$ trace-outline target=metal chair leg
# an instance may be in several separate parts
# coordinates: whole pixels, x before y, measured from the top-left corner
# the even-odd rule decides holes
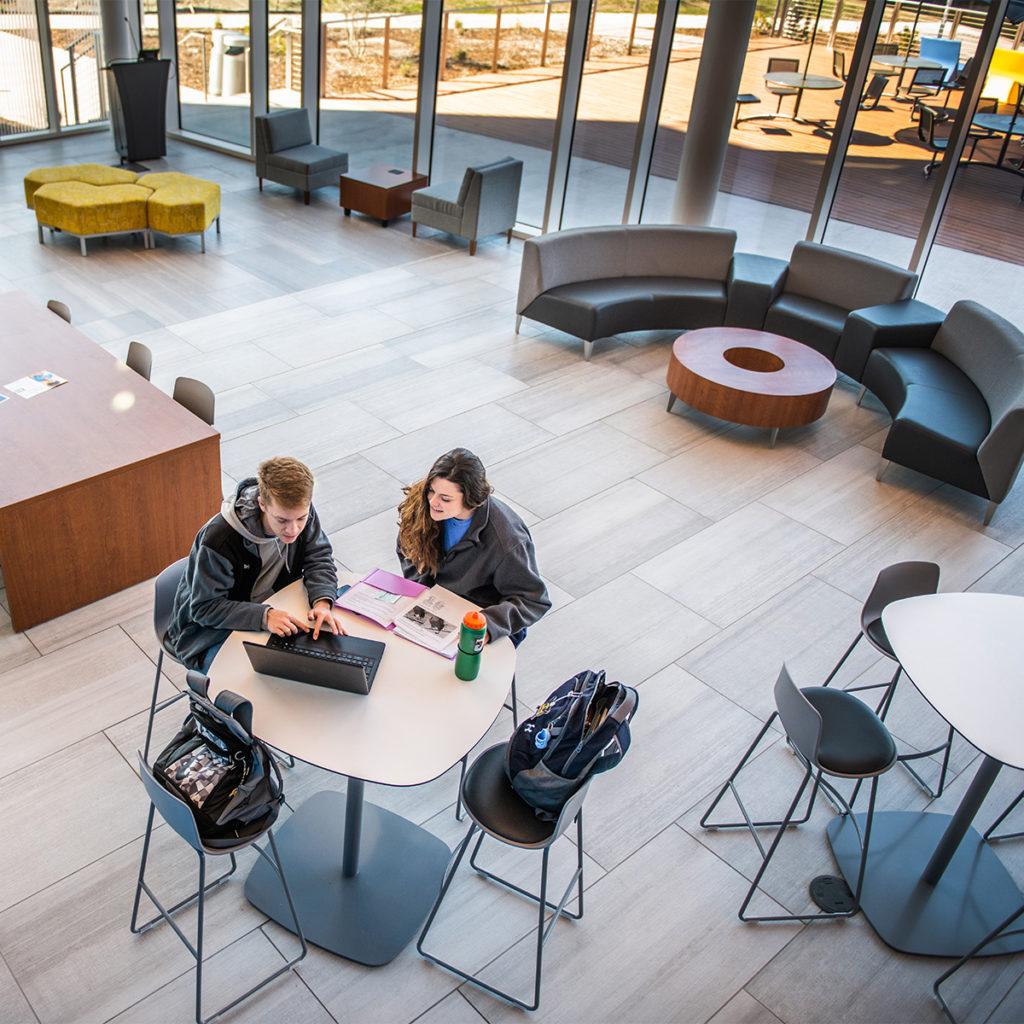
[[[457,802],[455,816],[457,821],[463,821],[465,816],[462,812],[462,788],[465,778],[468,761],[468,754],[462,758],[461,763],[460,776],[459,780]]]
[[[957,1024],[957,1020],[942,995],[940,990],[941,984],[947,980],[979,952],[982,948],[1001,937],[1007,937],[1022,934],[1022,929],[1007,930],[1014,922],[1024,914],[1024,903],[1010,915],[999,925],[981,940],[952,966],[937,978],[933,984],[933,992],[941,1008],[952,1024]]]
[[[826,679],[821,685],[826,688],[829,685],[862,638],[863,633],[859,631],[854,640],[849,646]]]
[[[148,764],[149,758],[149,753],[155,714],[186,696],[186,692],[178,692],[162,701],[157,700],[161,676],[164,653],[161,649],[158,655],[153,691],[149,711],[143,755]]]
[[[519,722],[518,717],[518,705],[516,687],[516,679],[514,674],[512,678],[510,694],[511,702],[507,702],[502,706],[512,712],[514,729],[518,727]]]
[[[996,834],[995,831],[998,827],[1013,811],[1024,799],[1024,789],[999,816],[986,831],[982,837],[987,841],[997,841],[1005,839],[1016,838],[1024,835],[1021,831],[1009,833]]]

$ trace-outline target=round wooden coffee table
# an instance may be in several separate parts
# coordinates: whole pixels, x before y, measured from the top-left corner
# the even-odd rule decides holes
[[[674,343],[667,373],[669,392],[668,412],[678,398],[697,410],[730,422],[770,429],[770,444],[773,448],[780,428],[806,425],[824,415],[836,378],[836,370],[828,359],[813,349],[792,339],[756,330],[721,327],[691,331],[679,337]]]

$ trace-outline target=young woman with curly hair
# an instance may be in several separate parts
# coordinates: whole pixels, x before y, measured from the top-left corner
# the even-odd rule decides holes
[[[398,553],[405,577],[429,585],[437,584],[480,606],[487,621],[487,641],[509,636],[517,647],[525,636],[528,627],[540,619],[552,606],[544,583],[538,574],[532,537],[519,516],[494,496],[480,459],[467,449],[457,448],[439,457],[423,480],[404,489],[406,496],[399,508]]]

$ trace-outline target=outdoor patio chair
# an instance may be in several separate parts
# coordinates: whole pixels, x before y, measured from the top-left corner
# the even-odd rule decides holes
[[[858,106],[859,110],[873,110],[877,108],[885,89],[888,79],[884,74],[873,74]],[[842,98],[834,101],[837,106],[842,105]]]
[[[348,170],[348,154],[313,144],[308,113],[304,108],[290,110],[274,110],[254,118],[256,146],[255,159],[260,192],[266,179],[303,191],[305,205],[309,204],[311,190],[338,184],[340,175]]]
[[[838,78],[845,82],[847,80],[846,61],[846,52],[837,49],[833,51],[833,73],[834,77]]]
[[[932,152],[931,161],[921,170],[926,180],[938,164],[940,155],[945,152],[949,141],[948,136],[940,136],[935,133],[938,126],[946,122],[948,118],[932,107],[923,104],[919,106],[918,137]],[[977,139],[972,141],[971,157]]]
[[[911,82],[906,91],[906,96],[914,100],[910,117],[913,122],[924,99],[937,97],[946,87],[947,68],[918,68],[914,72]]]
[[[510,156],[490,163],[467,168],[461,183],[453,180],[413,191],[411,205],[412,231],[414,238],[420,224],[469,239],[469,255],[475,256],[478,238],[504,232],[508,243],[516,221],[523,166],[522,161]]]
[[[800,72],[800,59],[792,58],[771,57],[768,61],[767,72]],[[767,91],[778,97],[776,114],[780,112],[782,100],[788,96],[798,96],[800,90],[792,87],[768,84]]]

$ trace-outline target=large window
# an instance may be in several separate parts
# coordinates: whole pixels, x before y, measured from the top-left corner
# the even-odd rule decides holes
[[[563,227],[619,223],[623,209],[642,102],[656,14],[656,5],[644,5],[654,9],[642,12],[639,4],[615,4],[607,1],[593,5],[583,72],[562,222]]]
[[[48,7],[52,48],[54,57],[56,89],[61,125],[67,127],[104,120],[109,116],[101,71],[104,64],[99,6],[101,0],[50,0]]]
[[[411,168],[420,57],[421,3],[388,3],[377,0],[323,0],[321,7],[320,46],[320,140],[323,145],[349,152],[350,166],[355,170],[384,163],[402,168]]]
[[[250,143],[251,68],[248,0],[217,0],[202,6],[179,0],[175,6],[177,46],[177,67],[181,129],[249,148]]]
[[[271,108],[298,108],[302,106],[302,79],[304,62],[302,48],[302,17],[299,0],[269,0],[267,31],[268,35],[267,54],[268,71],[267,82],[268,89],[267,106]]]
[[[1024,50],[1012,47],[1020,38],[1019,26],[1004,22],[999,43],[986,74],[982,97],[972,118],[973,133],[977,138],[976,150],[968,163],[973,141],[969,144],[965,158],[959,165],[922,278],[918,297],[945,310],[958,299],[975,299],[1019,325],[1024,323],[1024,250],[1020,247],[1024,177],[1020,169],[1024,131]]]
[[[974,53],[984,18],[984,11],[952,13],[946,5],[889,3],[885,10],[873,50],[873,59],[840,178],[825,235],[826,243],[907,265],[922,226],[931,192],[933,168],[942,155],[949,124],[964,93],[956,87],[961,70]],[[835,51],[840,69],[849,61],[850,48],[837,44]]]
[[[42,69],[42,54],[34,0],[13,0],[2,5],[3,16],[0,22],[0,81],[4,82],[0,94],[0,139],[28,132],[44,130],[48,127],[48,116]]]
[[[511,155],[524,161],[518,216],[519,222],[536,227],[542,225],[570,11],[570,2],[495,5],[446,0],[442,28],[440,76],[436,108],[432,174],[433,182],[461,180],[466,167]]]

